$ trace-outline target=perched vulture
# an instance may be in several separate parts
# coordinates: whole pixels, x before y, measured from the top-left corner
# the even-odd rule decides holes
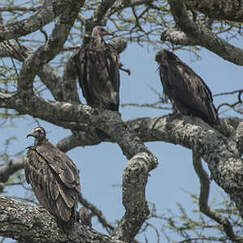
[[[219,120],[217,112],[213,104],[213,100],[211,92],[200,76],[196,74],[193,70],[179,59],[176,55],[171,52],[167,50],[161,50],[155,55],[155,60],[159,65],[160,78],[162,83],[165,96],[170,99],[174,109],[182,114],[186,115],[190,115],[199,117],[209,124],[213,126],[219,124]]]
[[[120,83],[119,66],[120,68],[118,53],[112,45],[106,43],[103,38],[106,35],[113,35],[101,26],[97,26],[93,29],[90,42],[87,44],[82,46],[78,53],[74,57],[75,62],[76,64],[78,77],[80,86],[82,90],[84,98],[86,99],[87,104],[95,108],[100,108],[113,110],[118,112],[119,106],[119,91]]]
[[[46,133],[43,127],[37,127],[32,132],[27,135],[27,137],[32,136],[35,138],[34,146],[29,146],[25,162],[25,174],[27,183],[31,184],[31,185],[36,197],[42,206],[46,208],[56,218],[58,225],[64,230],[70,230],[76,218],[76,211],[80,189],[79,172],[73,161],[68,156],[53,145],[46,139]]]

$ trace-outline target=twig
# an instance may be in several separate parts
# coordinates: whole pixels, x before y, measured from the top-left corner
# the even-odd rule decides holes
[[[97,216],[97,217],[99,221],[102,225],[107,231],[109,233],[114,230],[114,228],[111,224],[110,225],[107,221],[100,210],[95,206],[87,200],[81,195],[79,197],[79,201],[83,206],[87,208],[96,216]]]

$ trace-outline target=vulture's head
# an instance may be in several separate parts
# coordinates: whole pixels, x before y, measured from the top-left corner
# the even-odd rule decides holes
[[[36,142],[39,142],[43,140],[44,138],[45,140],[46,134],[45,129],[42,127],[38,127],[34,128],[28,135],[27,133],[27,138],[31,136],[35,138]]]
[[[160,50],[155,56],[155,60],[159,65],[168,66],[168,58],[167,51],[165,50]]]
[[[113,35],[112,33],[106,30],[106,29],[101,26],[98,26],[94,27],[94,28],[92,32],[92,37],[95,38],[103,38],[103,36],[109,35]]]
[[[176,55],[171,52],[167,50],[160,50],[155,56],[155,60],[159,65],[168,66],[172,62],[178,62],[179,60],[179,59]]]

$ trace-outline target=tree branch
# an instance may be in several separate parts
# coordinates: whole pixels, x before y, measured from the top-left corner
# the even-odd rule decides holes
[[[185,0],[185,3],[192,8],[197,10],[201,12],[209,17],[213,19],[217,19],[233,21],[238,22],[242,22],[243,20],[243,9],[242,2],[238,0],[202,0],[204,1],[198,0]]]
[[[27,19],[4,26],[3,31],[0,31],[0,42],[5,40],[14,39],[19,38],[17,37],[23,36],[36,31],[40,29],[42,27],[48,24],[55,18],[61,14],[65,11],[65,9],[69,7],[73,4],[74,0],[53,0],[47,2],[50,4],[46,4],[46,0],[40,10],[35,13]]]
[[[0,7],[0,12],[4,12],[4,11],[8,12],[19,11],[27,12],[31,11],[35,11],[39,9],[39,7],[33,7],[17,6],[3,6],[5,7]]]
[[[62,90],[61,79],[58,75],[56,71],[47,64],[46,64],[42,66],[37,70],[37,75],[40,77],[41,81],[45,84],[52,94],[56,100],[62,100],[62,95],[63,97]],[[1,43],[0,44],[0,57],[10,57],[22,62],[29,56],[34,55],[34,54],[31,50],[20,44],[12,41],[5,41]]]
[[[79,201],[84,207],[89,209],[95,217],[96,215],[98,219],[98,220],[107,231],[108,232],[110,232],[115,229],[114,228],[111,224],[110,225],[107,221],[100,210],[94,205],[89,202],[84,198],[80,194]]]
[[[98,6],[95,12],[93,17],[95,25],[101,25],[102,21],[106,20],[104,18],[104,17],[109,9],[110,9],[115,2],[117,0],[103,0]]]
[[[236,234],[235,236],[232,226],[227,218],[211,210],[211,209],[208,204],[210,185],[210,181],[208,175],[204,169],[203,168],[200,156],[198,155],[196,151],[193,151],[193,165],[194,169],[198,176],[200,181],[200,192],[199,203],[200,211],[210,218],[217,222],[218,223],[223,226],[224,230],[224,231],[229,238],[230,239],[235,242],[239,242],[240,243],[241,242],[237,240]]]
[[[81,103],[79,98],[79,94],[78,94],[76,82],[77,74],[74,70],[76,70],[76,65],[74,59],[73,60],[74,54],[67,62],[64,67],[64,71],[62,79],[62,87],[65,92],[63,93],[63,97],[62,101],[65,101],[70,103],[79,104]]]
[[[177,25],[185,34],[185,35],[191,39],[188,43],[192,43],[202,46],[215,53],[224,59],[229,61],[238,65],[243,65],[243,50],[234,46],[222,39],[218,37],[207,28],[201,24],[192,21],[189,17],[186,10],[185,5],[183,0],[182,1],[172,0],[168,0],[171,8],[171,12]],[[167,32],[161,36],[162,41],[165,36],[168,40],[168,35],[169,33],[173,41],[171,34],[174,32]],[[182,39],[185,41],[185,37]],[[178,40],[177,42],[176,44],[178,44]],[[186,42],[181,43],[183,44]]]
[[[113,241],[111,237],[101,234],[87,226],[77,223],[75,225],[74,229],[67,235],[60,230],[57,225],[54,219],[44,208],[35,206],[31,206],[17,201],[7,197],[0,196],[0,235],[5,237],[9,237],[17,240],[22,242],[35,243],[47,243],[45,242],[54,243],[64,242],[87,243],[93,243],[97,242],[102,243],[123,243],[120,241],[114,240]]]
[[[123,204],[126,210],[125,214],[112,234],[114,238],[122,240],[126,242],[131,242],[134,238],[140,229],[142,225],[148,216],[149,215],[149,211],[145,195],[145,190],[149,173],[153,169],[157,166],[157,161],[152,154],[146,152],[142,152],[137,154],[129,160],[127,165],[123,173],[123,181],[122,185],[123,193]]]
[[[166,29],[166,30],[162,32],[161,36],[161,40],[163,41],[167,41],[177,45],[186,45],[184,46],[193,45],[197,45],[198,43],[197,41],[189,36],[184,32],[176,29]]]
[[[236,130],[235,139],[236,137],[237,145],[240,155],[241,154],[243,153],[243,121],[241,121]]]
[[[86,131],[78,131],[78,133],[73,134],[62,139],[57,143],[57,147],[63,151],[66,152],[76,147],[82,146],[80,147],[82,147],[90,145],[98,145],[101,141],[97,137],[93,136],[88,127]]]
[[[14,174],[16,172],[24,167],[24,156],[21,156],[13,160],[12,158],[8,163],[0,166],[0,182],[7,182],[10,176]]]
[[[69,0],[71,1],[69,6],[65,8],[56,24],[50,37],[44,46],[42,46],[25,60],[20,73],[18,83],[18,91],[20,95],[20,93],[27,94],[31,94],[33,91],[33,82],[34,78],[40,67],[47,63],[57,55],[61,50],[67,38],[75,20],[79,12],[79,10],[84,1],[82,3],[77,0]]]

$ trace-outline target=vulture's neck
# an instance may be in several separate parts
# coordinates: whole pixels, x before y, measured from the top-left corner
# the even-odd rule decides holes
[[[49,141],[47,140],[49,139],[44,138],[43,139],[39,140],[41,139],[35,139],[34,144],[36,146],[42,145],[43,144]]]
[[[105,41],[104,40],[101,36],[97,35],[95,36],[93,36],[93,47],[97,48],[101,47],[105,45]]]

